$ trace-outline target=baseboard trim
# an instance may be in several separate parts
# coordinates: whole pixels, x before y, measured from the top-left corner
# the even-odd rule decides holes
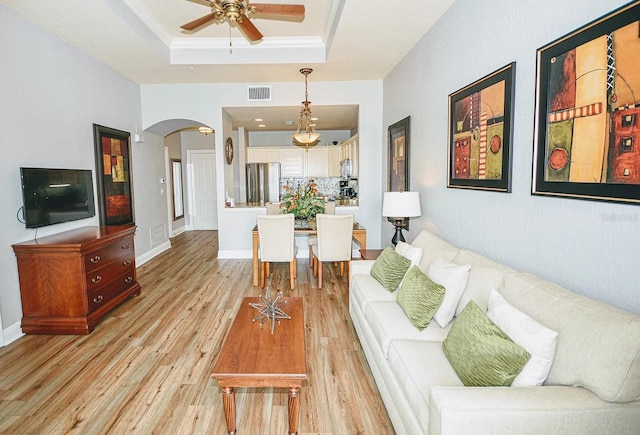
[[[5,346],[17,340],[25,335],[22,331],[20,326],[20,322],[17,322],[2,331],[2,337],[4,342],[3,345]]]
[[[167,241],[162,244],[149,251],[148,251],[136,258],[136,268],[142,265],[161,253],[171,248],[171,241]]]

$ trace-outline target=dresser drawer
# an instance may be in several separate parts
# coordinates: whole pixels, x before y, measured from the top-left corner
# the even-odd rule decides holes
[[[98,268],[123,255],[132,255],[134,252],[134,244],[133,235],[122,239],[114,243],[92,252],[85,254],[85,271],[88,273]]]
[[[88,272],[86,276],[86,284],[87,292],[91,292],[97,289],[113,280],[118,276],[124,273],[134,276],[135,263],[133,253],[116,259],[100,268]]]
[[[88,292],[88,302],[89,314],[105,304],[123,291],[131,287],[135,282],[135,275],[132,267],[130,271],[126,271],[117,277],[112,281],[92,291]]]

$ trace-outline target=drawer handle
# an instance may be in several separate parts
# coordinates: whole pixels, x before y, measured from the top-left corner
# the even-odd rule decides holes
[[[123,282],[127,283],[131,283],[133,280],[134,279],[130,276],[129,276],[123,280],[125,281]]]
[[[91,279],[92,283],[96,284],[100,282],[102,279],[103,278],[99,275],[95,276],[97,277]]]
[[[102,258],[98,255],[95,256],[91,258],[90,259],[91,263],[95,264],[99,262],[101,259]]]
[[[124,249],[128,249],[130,248],[130,244],[127,243],[127,244],[122,245],[121,248]]]
[[[125,266],[129,266],[133,263],[132,262],[131,260],[127,260],[123,262],[123,265]]]
[[[102,295],[98,295],[98,296],[93,298],[93,302],[97,304],[101,303],[103,300],[104,299]]]

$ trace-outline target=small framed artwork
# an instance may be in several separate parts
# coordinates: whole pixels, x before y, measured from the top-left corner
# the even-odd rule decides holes
[[[399,121],[388,127],[388,191],[409,191],[409,160],[410,140],[409,142],[410,116]]]
[[[96,171],[100,225],[105,226],[134,224],[133,201],[131,182],[130,133],[94,124],[94,136]]]
[[[449,95],[448,183],[447,187],[486,190],[504,192],[511,192],[511,151],[515,63],[511,63]]]
[[[537,51],[537,74],[535,136],[532,187],[532,194],[549,196],[640,204],[640,1],[634,1],[548,44]]]

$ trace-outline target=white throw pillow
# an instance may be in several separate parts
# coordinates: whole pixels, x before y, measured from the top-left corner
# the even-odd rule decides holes
[[[445,287],[446,290],[444,299],[433,318],[442,328],[446,327],[454,317],[456,308],[465,289],[471,265],[461,265],[446,261],[439,256],[433,261],[429,267],[428,276],[435,282]]]
[[[538,386],[543,384],[549,374],[554,358],[557,341],[558,333],[546,327],[514,307],[496,290],[492,290],[489,299],[487,316],[492,321],[517,344],[526,349],[531,355],[530,359],[515,379],[511,386],[515,387]]]
[[[411,265],[405,274],[405,278],[409,270],[414,266],[418,266],[421,260],[422,256],[422,248],[413,246],[399,240],[395,248],[396,253],[403,256],[411,261]],[[400,287],[404,280],[404,276],[399,286]]]

